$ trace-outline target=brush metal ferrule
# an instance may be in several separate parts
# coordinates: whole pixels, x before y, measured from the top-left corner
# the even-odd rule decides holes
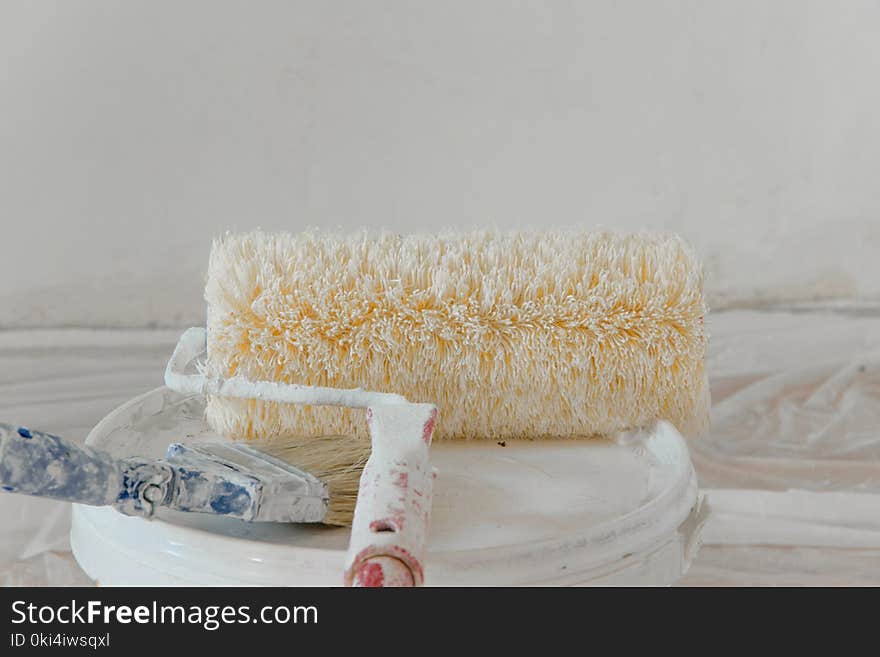
[[[167,506],[180,510],[210,513],[236,517],[247,521],[312,523],[324,521],[329,503],[329,492],[326,484],[313,475],[242,443],[218,443],[171,444],[167,452],[167,459],[176,472],[176,482]]]

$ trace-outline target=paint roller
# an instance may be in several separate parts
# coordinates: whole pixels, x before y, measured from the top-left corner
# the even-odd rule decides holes
[[[494,441],[613,435],[667,419],[686,435],[701,432],[708,424],[709,392],[704,364],[707,343],[701,269],[692,249],[678,236],[645,233],[621,234],[604,231],[517,232],[473,231],[424,236],[383,233],[230,233],[212,243],[206,288],[207,328],[203,377],[222,386],[197,389],[208,394],[207,421],[221,435],[291,444],[328,434],[370,439],[372,453],[361,476],[345,581],[420,581],[432,486],[426,447],[434,440],[490,439]],[[407,425],[385,419],[390,409],[403,414],[411,403],[426,404]],[[331,457],[335,442],[327,441],[315,462]],[[288,386],[286,396],[272,386]],[[441,418],[434,428],[434,406]]]
[[[611,435],[667,419],[688,435],[707,426],[709,395],[703,363],[706,347],[701,270],[691,248],[677,236],[599,232],[507,233],[479,231],[431,236],[379,234],[229,234],[213,243],[206,289],[207,328],[186,331],[166,369],[166,385],[182,392],[208,395],[208,423],[223,436],[258,440],[285,463],[302,463],[292,471],[298,478],[317,472],[323,485],[323,515],[292,514],[249,518],[353,523],[345,580],[349,584],[421,584],[433,475],[427,456],[432,439],[530,439]],[[275,508],[294,505],[295,497],[268,486]],[[244,469],[259,470],[261,463],[247,462]]]

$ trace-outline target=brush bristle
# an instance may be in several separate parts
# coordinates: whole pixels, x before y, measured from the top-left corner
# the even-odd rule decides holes
[[[327,484],[329,491],[329,502],[327,515],[323,524],[350,526],[358,494],[360,476],[371,452],[369,442],[345,436],[322,436],[287,439],[280,439],[258,443],[258,449],[312,474]]]
[[[703,363],[707,344],[701,268],[691,248],[678,237],[642,233],[626,235],[607,232],[497,233],[485,231],[434,236],[255,233],[227,236],[213,243],[207,280],[209,374],[220,376],[242,375],[251,379],[400,393],[413,401],[436,403],[441,414],[434,440],[473,438],[506,439],[597,435],[642,426],[657,418],[668,419],[687,435],[707,427],[709,394]],[[210,398],[207,416],[212,427],[228,436],[258,438],[336,434],[367,437],[363,411]]]

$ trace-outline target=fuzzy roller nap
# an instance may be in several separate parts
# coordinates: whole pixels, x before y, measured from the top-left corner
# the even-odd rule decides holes
[[[222,237],[213,244],[207,282],[209,375],[399,393],[412,401],[435,403],[441,414],[434,440],[478,438],[503,439],[603,435],[644,425],[658,418],[670,420],[684,434],[696,434],[707,426],[709,395],[703,362],[707,345],[701,269],[691,248],[675,236],[597,232],[515,233],[477,232],[434,236],[254,233]],[[300,405],[211,396],[206,416],[214,429],[225,435],[250,438],[339,434],[366,436],[364,410]]]

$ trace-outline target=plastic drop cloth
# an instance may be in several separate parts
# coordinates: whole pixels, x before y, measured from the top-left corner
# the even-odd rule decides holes
[[[691,455],[712,511],[704,533],[704,546],[682,584],[819,585],[880,584],[880,305],[839,303],[833,304],[721,312],[712,316],[709,367],[713,393],[712,426],[709,434],[691,442]]]
[[[691,443],[692,456],[711,508],[703,546],[682,584],[738,585],[880,584],[880,304],[839,303],[714,312],[707,319],[711,337],[708,365],[713,394],[712,430]],[[38,331],[0,333],[0,418],[34,426],[80,440],[108,412],[131,397],[161,384],[161,373],[177,337],[177,331]],[[0,498],[0,585],[61,585],[89,583],[68,550],[69,505],[3,494]]]

